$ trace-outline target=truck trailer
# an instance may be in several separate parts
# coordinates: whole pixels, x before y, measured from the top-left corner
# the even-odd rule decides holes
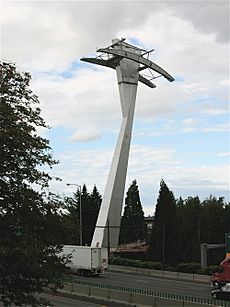
[[[64,245],[62,254],[70,255],[70,262],[68,266],[72,272],[80,276],[98,276],[104,273],[108,268],[108,248],[101,248],[86,246]]]

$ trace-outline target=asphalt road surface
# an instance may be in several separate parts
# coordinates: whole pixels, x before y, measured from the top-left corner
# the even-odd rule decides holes
[[[98,278],[92,277],[87,277],[73,276],[73,278],[84,281],[92,281],[92,282],[119,286],[130,287],[141,289],[146,289],[154,291],[158,290],[164,292],[190,296],[204,298],[211,298],[211,286],[208,284],[198,283],[186,281],[181,281],[142,275],[132,274],[117,272],[106,272],[104,275]],[[58,296],[55,296],[48,294],[41,295],[48,300],[56,307],[112,307],[121,307],[121,304],[111,303],[96,300],[77,298],[77,299]],[[0,302],[0,307],[2,306]]]
[[[177,294],[190,296],[204,298],[211,298],[211,288],[210,284],[206,284],[186,281],[170,280],[170,279],[141,275],[132,274],[117,272],[106,272],[104,275],[98,278],[92,277],[82,277],[76,276],[72,277],[79,280],[90,281],[97,283],[107,284],[127,287],[131,287],[141,289],[145,289],[155,291],[160,291],[164,292]]]

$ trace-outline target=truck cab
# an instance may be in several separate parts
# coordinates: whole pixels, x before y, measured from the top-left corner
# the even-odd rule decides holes
[[[230,283],[230,257],[226,257],[220,264],[220,266],[218,270],[219,271],[214,272],[211,277],[211,283],[215,288],[219,288],[227,283]]]

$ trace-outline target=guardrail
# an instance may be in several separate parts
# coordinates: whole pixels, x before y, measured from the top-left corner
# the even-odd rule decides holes
[[[147,275],[159,277],[169,278],[174,279],[192,281],[205,283],[209,283],[210,281],[210,276],[206,275],[202,275],[194,274],[179,272],[167,271],[151,269],[147,269],[143,268],[133,267],[118,265],[109,265],[109,270],[112,271],[119,271],[131,273]]]
[[[216,300],[189,296],[163,292],[158,290],[154,291],[145,289],[134,288],[115,285],[112,285],[95,282],[79,280],[71,276],[66,278],[64,290],[72,293],[76,293],[84,296],[100,298],[109,301],[117,301],[124,302],[130,304],[139,304],[143,306],[182,306],[184,307],[196,305],[196,307],[206,305],[211,306],[230,307],[230,302]]]

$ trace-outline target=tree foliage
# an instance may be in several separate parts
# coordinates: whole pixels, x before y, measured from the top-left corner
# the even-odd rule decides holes
[[[175,230],[176,235],[175,246],[177,246],[177,255],[176,253],[177,262],[200,262],[200,247],[201,243],[206,243],[223,244],[224,242],[225,233],[230,232],[230,215],[228,209],[229,205],[224,203],[224,199],[221,197],[217,199],[215,196],[210,196],[201,202],[197,196],[195,197],[189,197],[181,203],[181,201],[177,201],[177,226]],[[208,250],[208,260],[210,264],[218,264],[225,256],[224,248],[218,248],[220,249]]]
[[[134,242],[137,242],[138,240],[142,241],[146,239],[146,231],[143,208],[141,204],[139,192],[138,187],[136,180],[134,180],[128,190],[126,195],[125,202],[124,213],[121,220],[120,237],[119,241],[121,245],[122,244]]]
[[[160,184],[160,188],[159,195],[155,209],[155,213],[151,237],[149,243],[151,258],[164,264],[171,265],[176,265],[180,263],[200,262],[200,247],[202,243],[224,244],[225,233],[230,233],[230,204],[225,203],[222,197],[218,198],[211,196],[201,202],[199,197],[189,197],[183,201],[182,197],[175,201],[173,194],[168,188],[163,179]],[[224,248],[221,248],[208,251],[208,264],[218,264],[225,256],[225,252]]]
[[[92,193],[88,193],[86,185],[83,185],[81,192],[79,187],[76,192],[70,197],[65,198],[65,208],[67,209],[67,213],[63,217],[65,225],[68,229],[68,234],[66,244],[80,245],[80,201],[81,203],[82,225],[82,246],[86,245],[90,246],[95,228],[98,215],[102,199],[100,194],[96,186],[94,186]]]
[[[174,245],[176,254],[174,258],[176,263],[199,262],[200,260],[200,245],[201,241],[200,234],[200,217],[202,206],[201,208],[201,203],[198,197],[190,197],[185,200],[180,199],[177,201],[176,214],[176,224],[173,230],[175,234],[175,240]]]
[[[155,261],[160,261],[164,264],[167,263],[171,265],[175,263],[174,255],[175,257],[174,247],[175,235],[174,231],[176,212],[176,202],[173,193],[169,189],[163,179],[160,183],[160,188],[159,195],[157,201],[154,219],[149,245],[150,245],[150,249],[152,256]]]
[[[32,294],[43,291],[46,286],[54,290],[61,285],[65,259],[56,255],[60,251],[64,232],[60,222],[59,210],[60,206],[59,200],[50,194],[46,195],[42,188],[47,187],[51,178],[48,173],[44,172],[41,167],[45,166],[51,167],[57,163],[52,157],[48,140],[39,136],[37,132],[37,127],[47,127],[40,114],[39,101],[29,87],[31,77],[29,73],[19,73],[14,64],[6,62],[0,62],[1,71],[0,134],[0,232],[0,300],[6,305],[13,303],[19,306],[26,304],[37,305],[40,301]]]

